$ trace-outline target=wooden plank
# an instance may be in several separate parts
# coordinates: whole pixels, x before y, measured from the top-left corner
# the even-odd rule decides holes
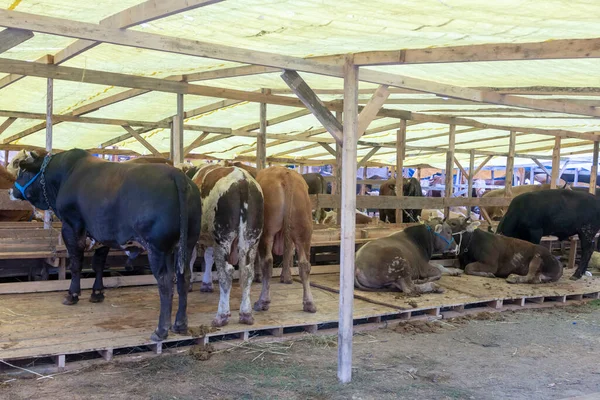
[[[455,164],[463,175],[466,177],[468,176],[468,174],[462,165],[456,157],[454,157],[454,162]]]
[[[45,146],[45,150],[50,154],[52,153],[53,145],[52,147],[53,135],[53,121],[52,117],[53,113],[53,79],[49,78],[47,80],[46,110],[46,125]],[[50,210],[44,210],[44,229],[52,229],[52,216]]]
[[[379,146],[375,146],[363,157],[357,165],[357,169],[358,169],[366,165],[367,161],[381,149],[381,147]]]
[[[500,207],[509,206],[511,199],[502,197],[498,198],[472,198],[458,197],[444,198],[422,197],[404,197],[400,200],[392,196],[357,196],[357,207],[361,209],[365,208],[378,209],[394,209],[398,208],[411,209],[438,209],[447,207],[466,206],[470,207],[477,206],[489,207],[491,206]],[[313,208],[339,208],[340,204],[340,195],[324,195],[310,195],[311,203]]]
[[[259,110],[259,132],[257,136],[256,157],[256,166],[258,171],[267,167],[266,160],[266,145],[267,123],[267,107],[266,103],[260,103]],[[261,89],[261,93],[270,94],[270,90]]]
[[[328,110],[318,97],[296,71],[286,70],[281,74],[282,78],[302,102],[314,115],[335,139],[338,143],[342,144],[343,128],[332,113]]]
[[[473,182],[475,174],[475,151],[471,149],[470,153],[469,162],[469,174],[467,175],[468,179],[468,187],[467,196],[464,197],[472,197],[473,189]]]
[[[360,75],[360,79],[367,82],[405,88],[455,98],[494,104],[513,106],[538,110],[596,117],[600,116],[600,111],[593,107],[564,101],[560,102],[552,100],[537,99],[512,95],[504,95],[489,91],[478,90],[451,85],[404,76],[361,68]]]
[[[162,154],[151,144],[144,138],[139,134],[138,134],[136,130],[127,125],[123,125],[123,128],[132,136],[139,142],[154,155],[158,157],[162,157]]]
[[[183,157],[184,151],[183,147],[184,135],[184,127],[183,123],[184,109],[184,99],[183,94],[177,94],[177,114],[173,118],[173,122],[172,126],[171,135],[172,147],[171,158],[174,163],[179,164],[183,162]]]
[[[184,148],[183,156],[184,158],[188,156],[193,150],[201,146],[204,139],[210,134],[207,132],[202,132],[191,144]]]
[[[556,136],[555,141],[552,157],[551,182],[551,189],[556,189],[558,183],[560,166],[560,150],[561,138]]]
[[[445,197],[449,199],[452,195],[453,185],[453,181],[454,161],[455,157],[454,153],[455,149],[455,137],[456,125],[450,125],[449,134],[449,145],[446,154],[445,182]],[[449,208],[445,207],[444,211],[444,215],[445,219],[449,218],[450,212]]]
[[[336,152],[329,144],[325,143],[319,142],[319,145],[329,152],[329,153],[335,157],[336,156]]]
[[[133,47],[222,60],[236,62],[262,65],[280,68],[285,68],[314,73],[342,77],[342,68],[338,66],[325,64],[310,60],[258,51],[249,51],[244,49],[210,43],[143,32],[116,29],[89,23],[6,10],[0,10],[0,26],[25,29],[49,34],[76,38]]]
[[[358,139],[364,134],[367,129],[369,125],[374,119],[388,98],[390,94],[387,85],[380,85],[367,104],[360,113],[358,119]]]
[[[18,118],[12,117],[8,117],[0,126],[0,135],[10,127],[17,119]],[[7,162],[9,161],[7,160],[6,160]]]
[[[505,184],[505,197],[512,197],[512,192],[514,169],[514,163],[516,140],[516,132],[511,130],[509,140],[509,154],[507,157],[506,171]]]
[[[406,141],[406,135],[407,121],[401,118],[399,128],[396,133],[396,197],[401,200],[403,196],[403,167],[405,155]],[[402,215],[402,208],[397,208],[395,212],[396,222],[400,224],[403,220]]]
[[[343,383],[351,382],[352,372],[353,309],[354,269],[355,243],[356,181],[357,146],[358,132],[358,68],[353,63],[352,57],[346,57],[344,65],[344,80],[343,139],[340,131],[338,143],[343,141],[342,158],[341,239],[340,252],[340,279],[338,351],[338,379]],[[339,123],[334,117],[334,122]]]
[[[386,65],[435,63],[497,61],[521,60],[568,59],[591,58],[600,58],[600,38],[592,39],[569,39],[527,43],[510,43],[436,47],[432,48],[361,52],[353,54],[357,65]]]
[[[597,177],[598,173],[599,149],[599,142],[594,142],[593,150],[592,163],[590,171],[590,176],[589,193],[596,195]]]
[[[0,53],[3,53],[20,44],[30,39],[34,36],[31,31],[14,28],[9,28],[0,32]]]

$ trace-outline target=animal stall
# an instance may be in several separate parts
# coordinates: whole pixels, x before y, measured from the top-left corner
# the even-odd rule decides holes
[[[255,333],[280,337],[305,329],[311,332],[339,330],[339,381],[351,381],[353,325],[376,326],[380,321],[461,312],[476,305],[498,309],[551,304],[597,297],[599,289],[594,279],[535,286],[509,287],[501,281],[491,283],[474,277],[441,278],[448,294],[420,298],[415,306],[393,293],[365,294],[354,290],[354,261],[356,246],[397,228],[357,227],[355,213],[357,208],[394,210],[398,222],[404,210],[441,209],[448,217],[452,207],[506,207],[511,203],[514,167],[534,163],[551,176],[551,187],[555,189],[567,162],[574,157],[591,164],[590,192],[595,194],[598,164],[599,112],[593,99],[600,91],[587,85],[596,78],[585,63],[598,56],[597,24],[574,5],[565,17],[552,6],[521,8],[514,21],[527,27],[507,30],[493,6],[448,6],[445,2],[426,0],[415,10],[405,7],[392,12],[389,3],[350,0],[330,7],[325,4],[290,8],[290,2],[248,2],[191,0],[109,2],[90,4],[44,0],[33,2],[13,2],[0,12],[0,51],[0,113],[1,150],[43,150],[55,154],[77,147],[102,156],[168,156],[173,163],[225,160],[256,163],[259,170],[273,165],[334,166],[334,192],[313,197],[314,206],[337,210],[339,228],[314,229],[313,246],[339,244],[339,264],[313,268],[315,299],[320,312],[308,315],[294,308],[300,297],[300,285],[273,285],[273,309],[257,315],[255,326],[228,325],[220,331],[170,337],[167,341],[151,343],[147,340],[158,306],[156,288],[119,286],[154,284],[153,276],[109,277],[108,302],[66,308],[59,304],[67,280],[1,284],[0,307],[3,313],[0,358],[9,360],[53,356],[61,369],[73,354],[99,351],[104,359],[132,347],[148,347],[158,353],[171,342],[247,339]],[[405,167],[444,169],[442,198],[407,197],[398,189],[395,196],[356,196],[356,169],[369,166],[395,168],[395,187],[402,188]],[[20,225],[0,238],[6,258],[43,260],[58,267],[61,279],[66,277],[65,252],[47,212],[44,225]],[[506,168],[505,195],[498,198],[471,198],[475,175],[487,165]],[[205,327],[216,308],[217,295],[195,292],[190,297],[190,327]],[[467,178],[466,196],[455,195],[453,177],[459,174]],[[483,35],[473,23],[472,8],[491,27]],[[397,26],[394,34],[375,27]],[[244,29],[224,29],[234,21]],[[443,18],[451,22],[431,23],[431,18]],[[65,341],[64,327],[73,331]],[[241,298],[234,288],[234,301]]]

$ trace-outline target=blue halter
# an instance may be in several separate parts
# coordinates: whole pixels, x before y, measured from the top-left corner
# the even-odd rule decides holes
[[[52,155],[48,154],[45,157],[39,172],[30,179],[25,185],[21,185],[17,182],[14,183],[14,185],[20,192],[25,200],[28,201],[28,199],[25,193],[26,189],[32,184],[33,184],[38,177],[42,174],[43,174],[50,160],[51,156]]]
[[[454,239],[451,235],[451,239],[447,239],[438,233],[433,230],[432,229],[429,225],[426,224],[426,226],[427,230],[431,232],[436,236],[443,240],[447,244],[445,249],[442,251],[445,251],[449,249],[454,242]]]

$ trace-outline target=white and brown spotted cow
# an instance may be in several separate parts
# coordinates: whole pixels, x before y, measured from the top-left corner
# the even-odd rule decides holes
[[[200,168],[193,180],[199,187],[201,195],[203,217],[201,226],[200,247],[204,249],[205,269],[201,291],[212,291],[212,278],[211,274],[213,255],[219,279],[220,298],[217,314],[212,323],[214,327],[226,325],[231,314],[229,301],[235,264],[239,266],[242,295],[239,317],[239,323],[253,324],[250,291],[254,273],[254,263],[263,226],[263,195],[260,186],[248,172],[243,169],[235,167],[225,167],[213,164]]]
[[[259,299],[254,306],[255,311],[268,311],[271,302],[270,289],[270,283],[273,265],[273,253],[284,256],[283,269],[280,280],[284,283],[292,283],[291,272],[294,251],[297,252],[298,264],[303,287],[303,311],[315,313],[317,309],[314,303],[310,287],[309,275],[311,267],[309,261],[312,232],[311,204],[309,198],[307,185],[301,175],[294,171],[283,167],[271,167],[258,172],[257,179],[262,188],[264,196],[264,228],[259,247],[259,263],[262,273],[262,291]]]

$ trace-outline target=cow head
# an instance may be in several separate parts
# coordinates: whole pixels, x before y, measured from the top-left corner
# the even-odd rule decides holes
[[[473,221],[470,217],[464,218],[466,217],[459,217],[455,218],[450,218],[445,222],[451,227],[453,234],[464,232],[473,232],[481,224],[480,221]]]
[[[440,218],[434,218],[424,223],[430,232],[431,231],[433,235],[433,249],[434,253],[445,253],[451,250],[455,243],[452,234],[453,233],[451,228],[445,221]]]
[[[46,157],[46,154],[39,154],[35,151],[29,152],[22,150],[13,159],[9,165],[9,171],[17,176],[13,187],[9,191],[11,200],[26,200],[39,209],[46,210],[50,207],[44,196],[42,185],[40,179],[44,170],[50,159],[50,156]]]

